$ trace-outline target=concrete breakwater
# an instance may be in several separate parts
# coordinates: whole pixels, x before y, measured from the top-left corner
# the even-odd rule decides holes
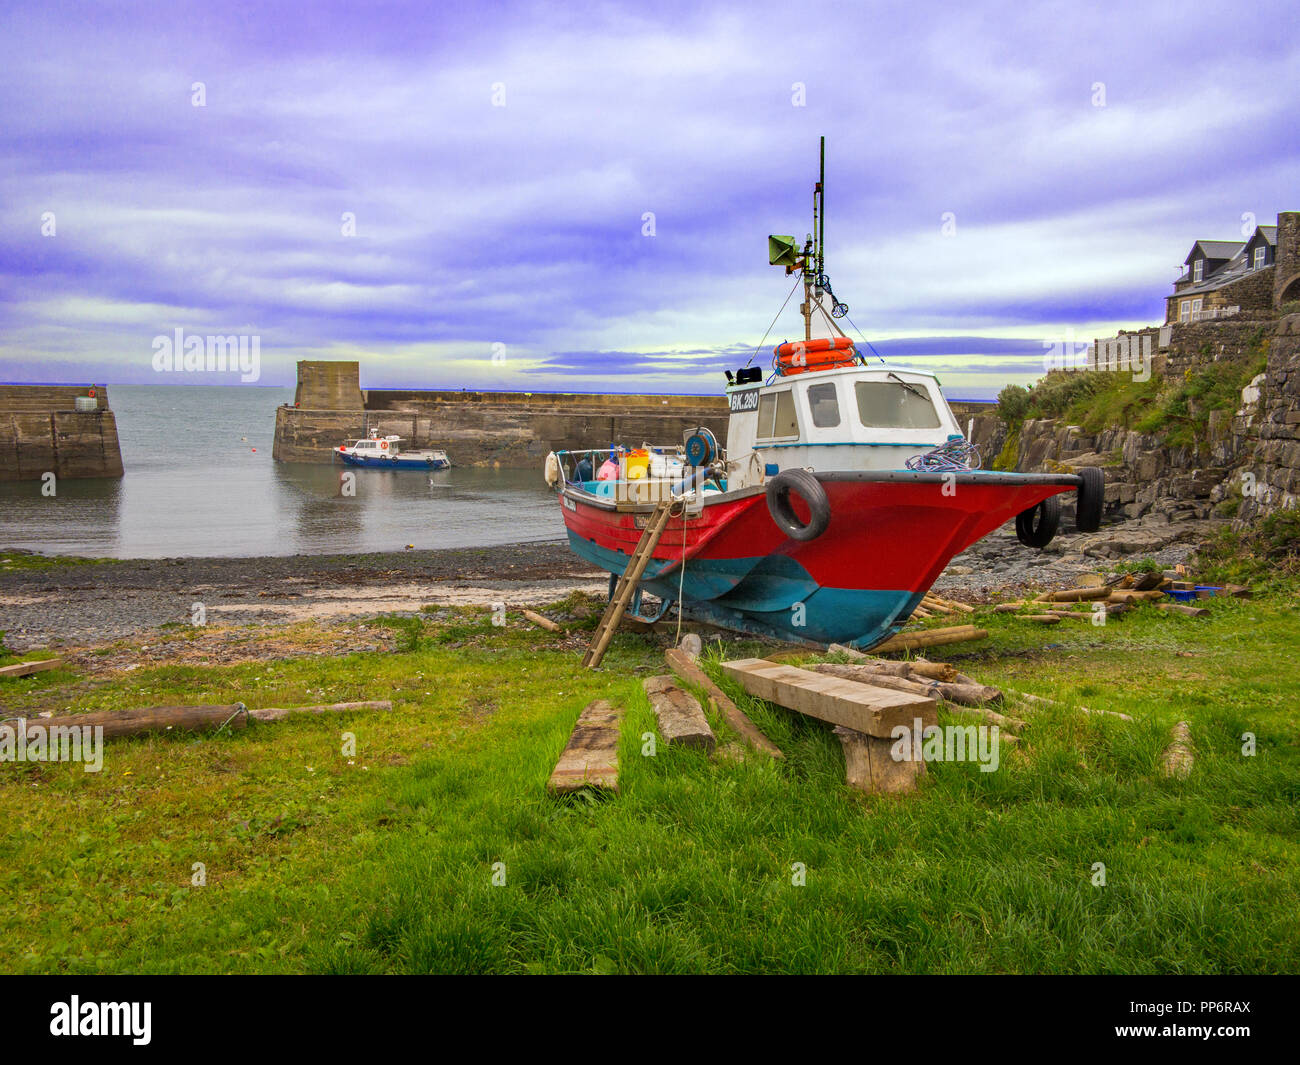
[[[282,462],[333,462],[331,451],[346,438],[361,437],[373,430],[403,437],[403,448],[434,447],[446,449],[454,465],[538,469],[549,450],[596,448],[617,441],[668,443],[681,441],[685,432],[703,425],[725,443],[728,413],[725,397],[617,395],[569,393],[360,389],[358,362],[299,362],[295,405],[277,408],[273,457]]]
[[[104,386],[44,385],[0,385],[0,481],[39,480],[51,472],[57,478],[103,478],[122,477],[123,468],[115,418]],[[88,399],[93,394],[95,407],[85,412],[77,409],[77,399]]]
[[[709,428],[725,448],[729,414],[725,396],[657,395],[360,389],[358,362],[303,362],[299,362],[295,404],[277,409],[273,457],[283,462],[331,462],[331,450],[347,438],[364,436],[371,430],[403,437],[403,447],[445,447],[453,464],[513,468],[537,468],[549,450],[595,448],[615,442],[669,444],[682,441],[684,434],[700,426]],[[952,404],[960,419],[989,408],[984,404]]]

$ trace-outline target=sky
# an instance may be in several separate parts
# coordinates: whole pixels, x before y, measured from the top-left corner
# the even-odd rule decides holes
[[[949,398],[985,397],[1040,376],[1053,345],[1154,323],[1195,238],[1234,239],[1300,204],[1300,59],[1290,3],[799,3],[331,3],[7,4],[0,16],[0,381],[292,385],[296,359],[360,359],[362,387],[713,393],[726,367],[770,363],[773,344],[802,333],[790,277],[767,263],[766,235],[808,233],[819,136],[826,136],[826,255],[834,293],[849,306],[846,332],[867,339],[887,362],[938,372]],[[258,345],[256,374],[170,368],[165,355],[180,337],[241,336]]]

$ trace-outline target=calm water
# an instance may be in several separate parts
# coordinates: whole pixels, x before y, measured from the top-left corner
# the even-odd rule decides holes
[[[240,556],[345,553],[400,549],[410,543],[421,549],[560,539],[565,534],[557,505],[542,481],[541,469],[489,470],[456,467],[444,472],[356,470],[356,497],[339,497],[340,466],[281,464],[270,458],[276,406],[292,399],[292,389],[239,387],[109,386],[108,393],[117,421],[126,476],[117,480],[62,480],[53,499],[41,496],[39,482],[0,483],[0,544],[52,553],[117,557]]]

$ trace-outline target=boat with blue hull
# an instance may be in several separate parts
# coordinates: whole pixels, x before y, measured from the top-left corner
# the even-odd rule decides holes
[[[403,450],[400,443],[402,438],[395,435],[382,436],[373,431],[369,437],[346,441],[333,451],[343,463],[353,466],[386,469],[446,470],[451,465],[445,451],[432,449]]]

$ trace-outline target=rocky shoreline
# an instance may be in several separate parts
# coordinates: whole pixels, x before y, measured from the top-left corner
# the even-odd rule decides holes
[[[332,620],[417,610],[425,606],[537,605],[558,600],[575,591],[604,595],[608,576],[577,558],[562,541],[479,548],[348,556],[297,556],[128,560],[6,571],[0,561],[0,628],[10,649],[84,646],[136,636],[168,624],[190,625],[195,604],[202,604],[207,625],[286,624],[313,619]],[[1118,559],[1150,557],[1166,567],[1186,560],[1198,544],[1229,523],[1219,519],[1170,522],[1155,514],[1085,534],[1062,533],[1043,551],[1022,547],[1010,522],[955,558],[935,584],[937,592],[975,603],[1031,589],[1069,585],[1080,575],[1109,567]],[[0,550],[0,560],[22,553]]]

